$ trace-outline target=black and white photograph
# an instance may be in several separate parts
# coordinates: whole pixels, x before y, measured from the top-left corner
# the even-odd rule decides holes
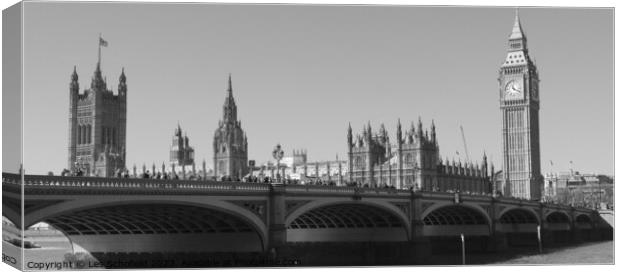
[[[233,3],[25,1],[5,5],[2,16],[2,205],[3,263],[21,270],[241,268],[332,268],[341,267],[518,266],[599,265],[600,270],[615,265],[614,212],[614,109],[614,38],[615,10],[614,6],[440,5],[342,3]]]

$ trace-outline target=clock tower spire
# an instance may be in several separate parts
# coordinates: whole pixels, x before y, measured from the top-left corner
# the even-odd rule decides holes
[[[498,188],[504,190],[504,195],[530,199],[540,199],[541,193],[542,178],[540,171],[539,124],[539,97],[538,92],[539,78],[536,66],[530,58],[527,45],[527,39],[522,27],[518,10],[517,10],[512,31],[509,37],[506,58],[500,67],[498,80],[503,129],[502,135],[503,149],[503,171],[504,188]]]

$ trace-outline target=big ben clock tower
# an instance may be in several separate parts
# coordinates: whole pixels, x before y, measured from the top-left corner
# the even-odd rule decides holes
[[[522,30],[519,15],[517,11],[513,28],[508,43],[507,56],[500,68],[499,75],[500,108],[502,115],[503,168],[504,178],[503,188],[497,188],[503,191],[503,195],[536,200],[541,198],[542,177],[540,173],[539,122],[539,81],[537,68],[529,56],[526,37]]]

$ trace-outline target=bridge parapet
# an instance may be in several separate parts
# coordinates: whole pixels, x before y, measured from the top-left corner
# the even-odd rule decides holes
[[[539,201],[522,199],[505,197],[496,198],[496,200],[502,204],[507,204],[515,206],[527,206],[533,208],[539,208],[542,203]]]
[[[415,194],[421,198],[432,199],[439,199],[443,200],[454,199],[458,198],[459,201],[486,202],[490,202],[494,198],[490,195],[474,194],[459,193],[451,192],[439,192],[435,191],[431,192],[427,191],[420,191]]]
[[[270,192],[270,184],[254,183],[226,182],[194,181],[184,180],[160,180],[150,179],[116,178],[82,177],[51,176],[34,175],[24,175],[24,185],[27,193],[34,191],[39,192],[54,193],[55,191],[78,190],[86,191],[93,189],[99,192],[103,192],[111,190],[117,193],[125,191],[129,192],[138,190],[147,191],[157,191],[164,190],[172,192],[184,191],[203,192],[232,191],[261,192]],[[3,173],[3,185],[20,185],[20,179],[19,175]]]
[[[285,190],[288,193],[315,194],[319,193],[322,194],[349,195],[372,196],[394,196],[407,197],[411,195],[411,192],[408,190],[400,190],[389,188],[365,188],[355,187],[333,186],[324,186],[302,185],[286,185]]]

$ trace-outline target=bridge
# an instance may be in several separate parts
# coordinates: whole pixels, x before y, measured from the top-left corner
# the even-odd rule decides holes
[[[295,251],[295,245],[348,244],[363,243],[390,244],[408,248],[403,252],[412,258],[422,258],[431,249],[452,248],[462,233],[474,248],[496,250],[522,244],[537,245],[537,226],[541,228],[543,244],[600,239],[601,230],[607,226],[595,210],[510,198],[442,192],[432,192],[376,188],[292,185],[255,183],[113,178],[24,175],[23,188],[19,174],[2,173],[3,215],[19,227],[27,228],[39,222],[45,222],[64,233],[71,242],[92,253],[132,252],[268,252],[276,250],[282,256]],[[24,196],[23,224],[20,217],[22,188]]]

